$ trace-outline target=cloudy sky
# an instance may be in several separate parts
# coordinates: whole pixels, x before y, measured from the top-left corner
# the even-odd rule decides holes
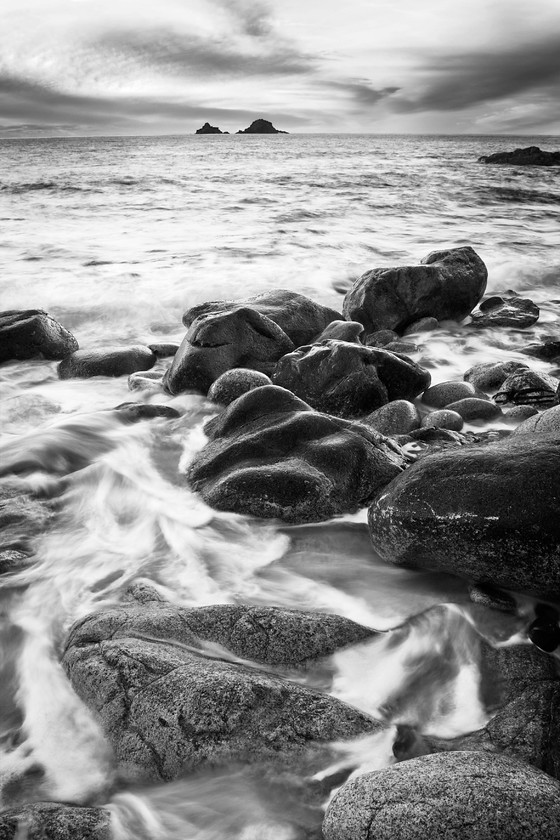
[[[205,120],[233,132],[260,116],[291,132],[371,132],[560,134],[560,0],[321,0],[0,0],[0,136],[76,134],[150,134],[194,132]]]

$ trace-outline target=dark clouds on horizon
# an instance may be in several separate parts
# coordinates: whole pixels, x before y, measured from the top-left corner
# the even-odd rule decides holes
[[[7,28],[0,30],[0,133],[55,131],[73,133],[168,133],[195,129],[197,121],[217,121],[224,130],[236,131],[260,115],[290,130],[410,131],[425,130],[425,121],[433,118],[438,131],[462,125],[492,132],[545,126],[560,132],[560,31],[537,22],[491,48],[476,45],[476,21],[470,21],[471,37],[462,47],[441,52],[433,36],[424,49],[420,30],[414,48],[398,40],[369,48],[356,21],[356,48],[340,39],[337,32],[323,31],[320,39],[310,16],[297,27],[274,15],[285,4],[297,10],[297,0],[278,0],[274,6],[264,0],[196,0],[202,18],[193,23],[178,0],[159,0],[162,12],[149,0],[136,0],[153,14],[113,18],[96,12],[107,0],[72,5],[81,12],[67,32],[50,29],[45,15],[46,37],[26,42],[25,20],[21,23],[22,41],[12,48]],[[66,7],[61,0],[43,0],[45,11],[53,3],[64,21]],[[13,6],[12,19],[17,19],[18,0],[5,0]],[[387,22],[394,24],[397,12],[385,11]],[[509,8],[504,0],[495,0],[495,7]],[[467,0],[458,0],[465,12]],[[184,12],[172,21],[176,9]],[[320,10],[319,0],[310,0]]]

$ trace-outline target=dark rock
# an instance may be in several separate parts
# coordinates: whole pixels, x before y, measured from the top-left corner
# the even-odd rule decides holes
[[[380,268],[371,270],[358,279],[345,297],[343,311],[346,318],[363,323],[368,333],[383,329],[393,329],[400,332],[424,317],[433,317],[439,320],[461,320],[469,314],[481,298],[486,288],[487,268],[472,248],[463,247],[449,250],[430,253],[419,265],[389,268]]]
[[[251,390],[266,385],[272,385],[272,381],[266,374],[245,368],[233,368],[220,375],[211,386],[207,395],[210,400],[224,405],[228,405],[239,397]]]
[[[180,345],[175,343],[155,343],[148,345],[148,348],[155,354],[157,358],[162,358],[173,357],[178,350]]]
[[[560,382],[554,377],[529,370],[522,370],[510,375],[502,384],[499,391],[494,395],[494,399],[497,404],[529,405],[540,408],[546,408],[555,404],[557,400],[557,392]]]
[[[288,132],[279,130],[274,127],[271,122],[263,119],[257,119],[251,123],[251,124],[247,129],[238,131],[237,134],[288,134]]]
[[[362,425],[316,412],[287,390],[273,386],[265,386],[247,393],[234,402],[220,415],[209,422],[205,429],[211,441],[195,456],[187,475],[193,489],[200,492],[206,503],[215,508],[267,518],[276,517],[291,523],[317,522],[363,507],[379,488],[391,481],[403,468],[404,460],[399,447]]]
[[[529,418],[539,415],[538,410],[532,406],[522,405],[514,406],[510,408],[506,408],[503,412],[503,417],[506,422],[514,424],[520,424]]]
[[[206,394],[211,385],[222,373],[233,368],[245,367],[270,374],[281,357],[298,347],[311,342],[333,321],[342,319],[340,314],[301,295],[284,290],[275,290],[241,301],[214,301],[195,306],[184,315],[183,322],[189,329],[164,379],[164,388],[174,395],[191,388]]]
[[[464,421],[469,423],[477,421],[492,421],[502,416],[502,412],[499,406],[487,399],[482,399],[478,397],[467,397],[447,405],[447,409],[460,415]]]
[[[127,347],[115,347],[92,350],[78,350],[63,360],[58,366],[58,374],[61,379],[76,378],[87,378],[97,376],[117,377],[131,374],[135,372],[148,370],[153,367],[156,361],[156,356],[148,347],[141,345]]]
[[[458,433],[462,430],[464,423],[463,417],[454,410],[444,409],[439,409],[428,413],[422,420],[421,426],[427,428],[447,429]]]
[[[374,429],[381,434],[389,436],[400,434],[407,434],[420,426],[420,419],[415,405],[407,400],[395,400],[378,409],[366,417],[361,420],[363,424]]]
[[[152,404],[132,402],[125,402],[115,407],[129,422],[135,422],[139,420],[157,418],[176,419],[181,416],[180,412],[171,406],[160,404]]]
[[[542,151],[539,147],[531,146],[532,147],[520,148],[507,152],[500,152],[485,156],[481,156],[478,160],[483,163],[490,164],[526,165],[545,166],[560,166],[560,152],[554,152]]]
[[[195,134],[199,135],[203,134],[222,134],[223,132],[217,127],[213,126],[206,122],[201,128],[195,131]]]
[[[467,446],[427,456],[415,463],[378,495],[369,510],[369,527],[374,546],[383,559],[394,564],[450,572],[475,582],[538,595],[550,601],[560,597],[560,521],[556,513],[560,488],[560,479],[556,464],[560,454],[560,438],[548,435],[527,436],[516,435],[494,443]]]
[[[128,388],[132,391],[140,391],[157,392],[162,390],[163,373],[156,371],[147,371],[140,373],[134,373],[129,376],[128,381]]]
[[[432,386],[426,390],[422,396],[422,400],[425,404],[435,408],[445,408],[452,403],[456,402],[465,398],[476,397],[480,397],[480,392],[478,392],[474,386],[467,382],[459,381],[446,381]]]
[[[402,399],[412,400],[430,384],[430,374],[414,363],[388,351],[343,341],[326,340],[319,344],[303,347],[280,358],[272,377],[273,383],[291,391],[317,410],[343,417],[356,417],[361,416],[393,400]]]
[[[551,338],[545,340],[541,343],[537,343],[526,346],[518,351],[524,354],[544,361],[556,361],[560,359],[560,340]]]
[[[514,435],[521,435],[539,433],[560,435],[560,406],[555,406],[540,413],[537,412],[532,416],[520,423],[514,431]]]
[[[517,607],[515,600],[508,594],[491,586],[477,585],[469,585],[469,597],[473,603],[487,607],[510,614],[515,614]]]
[[[528,366],[522,363],[514,361],[508,361],[504,362],[495,362],[479,364],[466,371],[463,378],[477,389],[486,392],[496,391],[511,374],[524,370],[529,370]]]
[[[312,745],[380,730],[384,725],[335,699],[259,669],[228,661],[226,655],[209,656],[188,625],[188,611],[168,606],[154,608],[163,611],[163,617],[155,615],[153,605],[140,608],[108,610],[80,622],[72,632],[63,656],[63,665],[77,694],[98,715],[105,733],[112,746],[121,775],[137,780],[170,780],[198,767],[242,762],[287,761],[308,751]],[[303,622],[287,610],[287,626],[277,634],[283,613],[249,608],[222,610],[208,607],[192,621],[213,636],[235,639],[242,650],[262,650],[265,657],[301,655],[317,650],[313,636],[319,622],[304,614]],[[134,637],[155,630],[157,640]],[[288,626],[308,639],[291,638]],[[349,621],[341,634],[348,639]],[[271,653],[267,651],[267,637],[272,643]],[[243,641],[243,629],[252,635]],[[264,627],[257,626],[261,616],[265,621]]]
[[[560,836],[560,783],[543,773],[506,756],[466,752],[453,752],[419,757],[351,780],[338,791],[328,808],[323,825],[324,840],[425,840],[429,838],[456,838],[462,840],[538,840]]]
[[[395,331],[387,329],[383,329],[369,334],[366,338],[364,342],[366,346],[383,347],[399,339],[399,335]]]
[[[426,444],[431,447],[439,448],[449,446],[463,446],[468,442],[465,436],[455,431],[442,427],[436,427],[426,426],[411,432],[410,436],[413,441]]]
[[[360,338],[364,331],[363,325],[358,322],[341,320],[337,320],[330,323],[314,341],[314,343],[320,343],[327,339],[333,339],[348,342],[355,342],[360,343]]]
[[[417,333],[432,331],[439,328],[439,321],[433,317],[424,317],[413,323],[404,330],[403,335],[405,336],[419,334]]]
[[[29,567],[33,562],[32,558],[26,553],[16,549],[4,549],[0,547],[0,575],[13,574]]]
[[[414,344],[400,340],[388,343],[383,349],[387,350],[391,352],[403,355],[407,355],[415,353],[419,351],[419,348]]]
[[[472,325],[479,328],[502,327],[510,327],[522,329],[532,326],[538,321],[540,314],[540,309],[532,300],[519,297],[515,295],[510,297],[494,296],[483,301],[480,305],[478,310],[472,313]]]
[[[110,813],[104,809],[73,806],[56,803],[40,802],[2,811],[0,815],[0,840],[60,840],[111,840],[113,833],[110,827]]]
[[[0,312],[0,363],[12,360],[24,360],[40,356],[50,360],[56,360],[63,359],[71,353],[78,350],[78,343],[73,335],[54,319],[42,310],[10,310]]]
[[[52,510],[49,504],[34,497],[29,492],[25,492],[16,486],[2,485],[0,487],[0,550],[4,552],[11,551],[5,560],[9,561],[17,559],[12,552],[26,554],[30,549],[30,541],[45,531],[52,516]]]

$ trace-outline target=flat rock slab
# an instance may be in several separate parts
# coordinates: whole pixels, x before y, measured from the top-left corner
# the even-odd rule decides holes
[[[184,618],[190,611],[167,606],[159,617],[156,607],[147,602],[145,614],[135,606],[98,613],[81,622],[71,631],[62,662],[77,694],[95,712],[114,751],[120,773],[134,780],[170,780],[196,768],[234,762],[285,762],[305,753],[315,745],[381,730],[384,725],[329,696],[311,690],[260,669],[207,656]],[[254,624],[259,612],[252,616],[250,609],[237,615],[240,628],[235,627],[234,614],[220,616],[220,608],[214,607],[191,619],[204,633],[232,640],[232,646],[244,645],[239,636],[245,631],[249,634],[246,644],[262,651],[264,658],[278,659],[278,653],[266,653]],[[284,636],[286,643],[272,641],[272,650],[284,649],[286,657],[302,643],[294,635],[305,628],[306,619],[298,621],[289,616]],[[274,622],[280,620],[281,612],[271,619],[268,639],[274,639]],[[291,634],[292,646],[286,642]]]
[[[201,494],[206,503],[217,509],[267,518],[277,518],[293,524],[323,521],[339,514],[355,511],[365,506],[379,488],[384,487],[404,469],[405,460],[400,447],[365,426],[317,412],[286,389],[267,385],[243,395],[205,427],[210,441],[195,457],[187,473],[188,480],[193,489]]]
[[[175,395],[190,389],[206,394],[214,381],[228,369],[244,367],[270,374],[280,357],[302,345],[311,343],[331,322],[342,319],[340,313],[319,304],[302,295],[285,290],[275,290],[239,301],[210,301],[189,309],[183,318],[187,333],[164,379],[164,389]]]
[[[311,346],[307,346],[285,355],[280,359],[272,376],[274,384],[288,389],[316,409],[337,416],[349,418],[362,416],[394,400],[412,400],[429,386],[431,379],[430,373],[408,359],[383,349],[363,346],[352,342],[328,339]]]
[[[113,834],[110,828],[110,815],[108,811],[98,808],[91,808],[72,806],[56,803],[41,802],[3,811],[0,815],[0,840],[62,840],[111,840]]]
[[[12,360],[24,360],[40,356],[50,360],[57,360],[62,359],[78,349],[78,342],[72,334],[53,318],[41,310],[8,310],[0,313],[0,363]]]
[[[543,435],[519,435],[483,445],[471,445],[426,456],[414,464],[378,494],[369,510],[369,529],[374,546],[383,559],[394,564],[449,572],[473,581],[537,595],[554,601],[560,597],[560,471],[560,436]]]
[[[345,318],[363,323],[367,334],[380,330],[389,329],[400,332],[421,319],[428,317],[443,320],[461,320],[467,316],[481,299],[486,288],[487,272],[485,264],[470,246],[447,250],[432,252],[417,265],[373,269],[360,277],[345,296],[343,310]]]
[[[459,840],[541,840],[560,836],[560,784],[545,774],[508,757],[481,753],[457,752],[419,757],[390,768],[361,776],[349,782],[336,794],[327,811],[323,826],[324,840],[425,840],[429,838],[451,838]]]

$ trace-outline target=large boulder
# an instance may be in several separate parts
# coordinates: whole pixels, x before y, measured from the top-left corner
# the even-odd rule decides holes
[[[406,462],[399,447],[365,426],[317,412],[287,390],[274,386],[265,386],[246,393],[205,426],[210,441],[195,457],[187,474],[191,487],[200,493],[207,504],[217,509],[268,518],[274,517],[293,524],[322,521],[364,507],[379,488],[383,487],[400,473]]]
[[[327,339],[318,344],[303,347],[281,357],[271,378],[274,384],[288,389],[317,410],[342,417],[357,417],[362,416],[394,400],[412,400],[429,386],[431,379],[430,374],[410,360],[385,350],[345,341]]]
[[[157,361],[157,355],[146,346],[140,345],[125,347],[108,347],[101,349],[86,349],[78,350],[62,360],[58,366],[58,374],[61,379],[78,378],[87,378],[99,376],[117,377],[151,369]]]
[[[0,840],[62,840],[110,840],[114,836],[110,826],[110,812],[101,808],[72,806],[59,803],[40,802],[0,812]]]
[[[0,363],[12,360],[23,360],[41,356],[50,360],[61,360],[78,349],[78,342],[72,334],[53,318],[41,310],[8,310],[0,313]]]
[[[164,386],[172,395],[191,389],[206,394],[214,381],[224,372],[233,368],[250,368],[270,375],[280,357],[298,347],[312,342],[332,321],[341,319],[340,313],[316,303],[302,295],[285,290],[275,290],[240,301],[212,301],[193,307],[184,314],[183,323],[189,329],[164,379]]]
[[[78,696],[95,712],[114,751],[120,774],[136,780],[171,780],[199,767],[242,762],[289,762],[309,752],[315,745],[381,730],[384,725],[331,697],[274,675],[263,668],[250,667],[204,646],[189,626],[191,619],[187,611],[164,606],[159,611],[148,604],[147,609],[123,607],[92,615],[72,629],[63,656],[63,665]],[[282,612],[240,610],[237,616],[242,626],[235,628],[235,614],[221,614],[219,606],[192,617],[192,624],[208,637],[218,638],[244,651],[253,649],[266,660],[288,660],[317,652],[312,639],[314,621],[288,614],[286,628],[276,633],[275,624],[282,624]],[[260,632],[254,623],[262,616],[266,622]],[[266,650],[267,631],[272,642],[272,654]],[[340,626],[344,641],[348,640],[348,627]],[[249,639],[242,641],[243,630],[248,631]],[[333,639],[321,651],[330,649]],[[306,636],[307,644],[296,636]]]
[[[344,300],[343,311],[346,318],[363,323],[367,333],[389,328],[401,333],[410,325],[424,317],[434,317],[439,321],[448,319],[460,321],[467,316],[480,300],[486,288],[487,272],[485,264],[470,246],[447,250],[432,252],[417,265],[374,269],[361,276],[346,295]]]
[[[456,752],[422,756],[389,768],[360,776],[343,786],[329,805],[323,825],[324,840],[425,840],[429,838],[453,838],[458,840],[539,840],[560,836],[560,784],[542,772],[505,756],[466,752]]]
[[[512,151],[500,152],[485,156],[479,157],[478,161],[487,164],[529,165],[540,166],[560,166],[560,151],[545,151],[535,146],[519,148]]]
[[[427,456],[418,461],[378,494],[369,511],[369,529],[374,546],[383,559],[394,564],[450,572],[479,583],[487,583],[508,589],[536,594],[552,600],[560,598],[560,475],[557,466],[560,455],[560,436],[542,435],[520,435],[484,445],[473,444]]]

